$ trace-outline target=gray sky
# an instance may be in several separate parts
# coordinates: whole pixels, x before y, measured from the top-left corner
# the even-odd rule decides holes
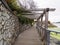
[[[57,9],[53,12],[50,12],[49,15],[49,20],[52,22],[56,22],[60,21],[60,0],[33,0],[35,1],[37,6],[40,8],[55,8]]]

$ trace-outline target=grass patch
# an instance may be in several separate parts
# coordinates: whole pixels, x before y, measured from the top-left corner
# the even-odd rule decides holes
[[[60,34],[56,34],[55,32],[51,32],[50,35],[50,36],[55,38],[59,40],[60,40]],[[49,28],[47,29],[54,30],[60,31],[60,28]]]
[[[55,38],[59,40],[60,40],[60,34],[57,34],[53,32],[52,33],[51,31],[50,36]]]

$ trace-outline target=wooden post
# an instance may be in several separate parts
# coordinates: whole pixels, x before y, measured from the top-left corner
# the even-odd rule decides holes
[[[48,14],[49,8],[48,8],[44,10],[45,18],[45,31],[43,28],[42,37],[42,45],[49,45],[49,43],[47,41],[48,37],[47,39],[47,30],[46,30],[48,27]],[[42,26],[42,25],[41,24],[41,26]]]
[[[42,23],[43,19],[43,16],[41,16],[40,20],[41,18],[41,22],[40,25],[41,23],[40,27],[41,25],[40,29],[41,27],[40,32],[41,39],[42,41],[42,31],[43,33],[42,27],[41,29],[42,25],[43,21]]]
[[[50,45],[50,31],[47,30],[47,45]]]
[[[48,37],[47,39],[47,35],[48,23],[48,16],[49,8],[46,8],[45,13],[45,30],[46,28],[45,33],[45,44],[43,45],[48,45],[47,41]]]
[[[44,42],[45,31],[43,30],[43,16],[41,17],[41,26],[42,28],[41,28],[41,32],[40,33],[41,33],[41,45],[44,45],[45,42]],[[43,14],[44,15],[44,14]]]

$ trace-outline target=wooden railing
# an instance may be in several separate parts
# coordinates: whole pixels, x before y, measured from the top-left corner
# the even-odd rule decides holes
[[[55,33],[60,34],[60,31],[54,30],[46,29],[42,27],[41,27],[38,23],[36,27],[40,37],[40,39],[42,43],[43,44],[41,45],[46,45],[44,44],[43,43],[46,43],[44,42],[45,36],[46,36],[45,31],[48,31],[46,32],[47,34],[47,40],[46,41],[47,45],[51,45],[50,44],[52,45],[50,41],[50,32],[54,32]]]
[[[51,30],[48,29],[48,17],[49,9],[47,9],[49,8],[45,9],[43,13],[41,15],[37,20],[36,23],[36,27],[40,36],[41,45],[50,45],[50,32],[53,32],[60,33],[59,31]],[[45,20],[44,18],[45,16]]]

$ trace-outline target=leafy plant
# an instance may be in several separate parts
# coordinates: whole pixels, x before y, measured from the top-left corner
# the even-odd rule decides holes
[[[21,24],[28,24],[33,25],[31,24],[35,21],[32,19],[30,19],[25,17],[21,15],[17,15],[19,16],[19,20]]]
[[[32,22],[35,20],[27,18],[21,15],[22,13],[26,13],[31,11],[25,11],[25,9],[19,7],[21,6],[18,6],[16,0],[6,0],[7,3],[13,12],[15,11],[17,16],[18,16],[19,20],[21,24],[31,24],[32,26]]]

